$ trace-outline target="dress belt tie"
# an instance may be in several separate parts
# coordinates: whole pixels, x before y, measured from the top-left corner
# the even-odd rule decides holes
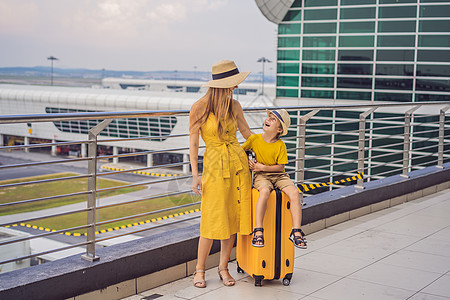
[[[214,147],[222,147],[224,151],[222,151],[221,156],[223,176],[223,178],[229,178],[231,177],[230,168],[230,163],[233,163],[236,170],[237,171],[239,171],[243,169],[239,156],[234,147],[235,146],[236,146],[240,147],[239,143],[235,142],[222,141],[220,142],[216,142],[210,143],[208,144]]]

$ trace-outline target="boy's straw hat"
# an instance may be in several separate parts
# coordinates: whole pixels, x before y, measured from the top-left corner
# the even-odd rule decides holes
[[[288,127],[290,126],[291,122],[290,116],[289,116],[288,112],[284,109],[270,110],[266,109],[266,112],[268,116],[272,113],[279,119],[282,126],[283,131],[281,135],[282,136],[286,135],[288,131]]]
[[[227,60],[222,60],[212,66],[212,80],[203,85],[203,86],[218,88],[231,88],[241,83],[251,72],[240,72],[233,61]]]

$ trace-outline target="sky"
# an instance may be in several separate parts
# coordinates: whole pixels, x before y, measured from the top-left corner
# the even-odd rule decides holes
[[[275,72],[276,50],[276,25],[268,21],[259,10],[254,0],[55,0],[0,0],[0,67],[29,67],[50,65],[49,56],[56,56],[59,60],[54,63],[54,67],[71,68],[147,71],[166,70],[184,70],[211,71],[211,65],[223,59],[235,60],[240,71],[262,72],[262,64],[256,62],[258,58],[265,57],[274,62],[265,66],[266,73]]]

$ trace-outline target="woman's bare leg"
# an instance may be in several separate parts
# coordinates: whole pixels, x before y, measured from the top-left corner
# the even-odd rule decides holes
[[[206,260],[210,252],[210,251],[213,241],[212,239],[209,239],[202,237],[199,238],[198,248],[198,252],[196,270],[205,270],[206,266]],[[203,272],[199,272],[201,273],[196,273],[194,276],[194,282],[197,280],[205,279],[205,273]]]
[[[230,238],[225,240],[221,240],[221,245],[220,258],[219,267],[218,265],[219,275],[223,277],[222,278],[225,285],[234,285],[235,281],[233,277],[229,274],[228,270],[228,263],[230,259],[231,252],[233,247],[236,236],[236,234],[233,234]]]

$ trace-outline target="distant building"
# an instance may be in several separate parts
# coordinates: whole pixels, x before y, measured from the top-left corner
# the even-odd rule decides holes
[[[0,260],[3,261],[14,258],[21,257],[29,256],[31,253],[30,240],[24,240],[24,241],[2,245],[0,253]],[[29,236],[29,234],[16,230],[9,228],[4,227],[0,227],[0,242],[7,242],[8,240],[12,240]],[[32,264],[30,258],[21,260],[0,265],[0,273],[3,273],[28,267]]]
[[[115,78],[110,77],[102,79],[102,87],[112,89],[141,90],[169,92],[203,93],[206,93],[207,88],[203,87],[204,81],[173,80],[157,80],[141,79]],[[244,80],[233,93],[238,96],[243,95],[256,96],[262,93],[262,83],[246,83]],[[272,83],[264,83],[264,94],[272,99],[275,97],[275,85]]]

